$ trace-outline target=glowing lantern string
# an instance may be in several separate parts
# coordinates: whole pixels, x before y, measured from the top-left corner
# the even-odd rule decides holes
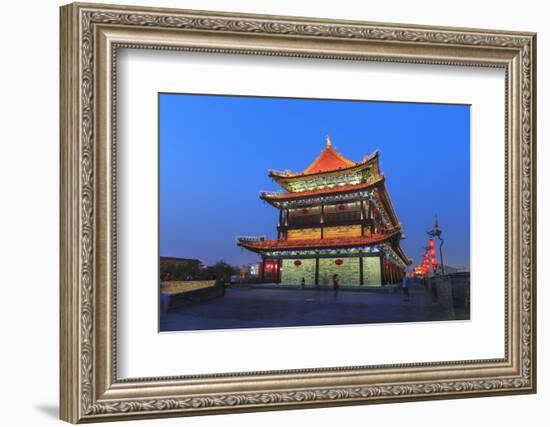
[[[427,275],[431,268],[435,273],[437,266],[435,247],[435,243],[433,239],[429,239],[428,246],[424,253],[423,260],[421,264],[415,268],[414,273],[415,275],[423,277]]]

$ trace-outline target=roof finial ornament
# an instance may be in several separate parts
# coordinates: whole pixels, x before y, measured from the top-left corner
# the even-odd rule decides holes
[[[326,147],[331,147],[331,140],[330,135],[327,134],[326,139]]]
[[[439,223],[437,213],[435,216],[434,229],[437,229],[435,230],[439,229]]]

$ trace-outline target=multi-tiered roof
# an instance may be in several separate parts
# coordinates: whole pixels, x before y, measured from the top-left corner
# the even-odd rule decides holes
[[[282,211],[301,209],[302,210],[323,205],[334,205],[355,202],[361,202],[361,224],[365,224],[368,215],[378,221],[376,229],[370,228],[368,233],[362,233],[358,236],[311,239],[285,239],[284,234],[276,240],[256,239],[239,239],[238,244],[243,247],[259,253],[270,251],[331,248],[361,247],[385,243],[391,245],[401,262],[409,265],[410,262],[399,246],[399,241],[403,236],[401,228],[387,191],[384,177],[379,168],[379,154],[377,150],[359,162],[355,162],[345,157],[334,148],[329,137],[327,137],[326,146],[317,158],[302,172],[282,171],[269,171],[269,176],[286,191],[262,192],[260,198]],[[369,203],[368,213],[364,203],[367,199]],[[280,223],[279,230],[285,226]]]

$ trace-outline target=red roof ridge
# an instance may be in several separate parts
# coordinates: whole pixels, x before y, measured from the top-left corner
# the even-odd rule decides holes
[[[326,146],[317,157],[300,175],[309,175],[321,172],[325,172],[349,167],[358,164],[345,157],[334,148],[330,140],[330,136],[327,136]]]
[[[337,151],[332,145],[330,136],[327,136],[326,141],[326,145],[322,152],[317,157],[300,175],[307,175],[312,174],[345,168],[357,165],[357,163],[350,160]]]
[[[269,175],[276,180],[279,179],[288,179],[305,177],[311,175],[322,174],[340,171],[351,170],[357,167],[360,167],[369,163],[378,156],[380,151],[377,149],[370,154],[371,155],[364,156],[362,160],[358,162],[354,162],[348,159],[339,152],[327,141],[327,145],[323,150],[311,164],[302,172],[293,172],[289,170],[282,171],[272,170],[269,171]],[[331,168],[320,168],[314,167],[317,165],[329,156],[333,158],[331,159],[337,164]]]

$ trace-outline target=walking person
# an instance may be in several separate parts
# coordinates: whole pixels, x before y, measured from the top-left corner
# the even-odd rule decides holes
[[[302,290],[305,288],[305,279],[306,278],[302,277],[300,285]]]
[[[405,271],[403,278],[402,287],[404,295],[404,299],[405,301],[409,301],[410,300],[409,289],[407,279],[407,274]]]
[[[339,281],[338,274],[334,274],[332,277],[333,290],[336,292],[339,290]]]

